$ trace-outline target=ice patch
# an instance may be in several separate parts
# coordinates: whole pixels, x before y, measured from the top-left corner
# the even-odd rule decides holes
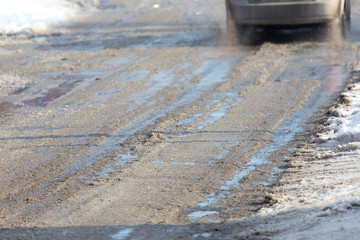
[[[194,212],[188,215],[189,218],[194,221],[197,220],[198,220],[209,215],[219,214],[218,213],[217,211],[197,211],[195,212]]]
[[[111,235],[111,239],[112,238],[116,240],[123,240],[130,236],[131,233],[133,233],[133,229],[129,228],[125,229],[124,229],[115,234]]]
[[[138,155],[134,155],[131,153],[128,153],[124,154],[117,154],[119,155],[115,158],[117,165],[121,165],[120,166],[128,162],[130,162],[134,160],[138,157]]]
[[[193,238],[203,237],[204,238],[208,238],[212,236],[212,234],[210,233],[204,233],[200,234],[195,234],[194,233]]]
[[[203,129],[206,125],[209,125],[214,123],[221,118],[225,116],[227,112],[230,108],[230,106],[225,106],[210,114],[210,116],[206,119],[202,125],[198,126],[197,130],[198,129],[199,130]]]
[[[277,167],[273,167],[275,168],[272,168],[271,173],[270,179],[269,177],[266,181],[262,181],[254,182],[255,187],[256,186],[261,185],[265,186],[269,186],[271,182],[275,180],[276,179],[276,175],[283,171],[284,170]]]
[[[51,24],[57,24],[68,20],[71,18],[75,17],[78,12],[79,7],[69,1],[61,0],[13,0],[9,1],[2,1],[0,11],[0,34],[11,34],[21,32],[30,32],[32,33],[46,31]]]
[[[196,114],[191,117],[181,120],[177,123],[178,126],[183,125],[185,125],[190,124],[194,122],[198,119],[204,115],[202,114]]]

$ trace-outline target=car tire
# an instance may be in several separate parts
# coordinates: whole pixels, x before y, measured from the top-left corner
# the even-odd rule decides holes
[[[226,45],[231,46],[235,46],[239,44],[240,30],[240,26],[237,24],[236,23],[232,13],[231,12],[228,1],[227,0],[225,1],[226,11]]]
[[[226,9],[226,45],[229,46],[248,45],[252,45],[253,43],[253,39],[256,32],[256,26],[249,25],[245,25],[237,24],[234,18],[227,0],[225,1]]]
[[[340,18],[340,23],[341,35],[344,40],[346,38],[347,32],[349,32],[351,28],[351,11],[350,0],[348,0],[344,2],[343,12]]]
[[[351,21],[350,1],[346,0],[345,2],[344,0],[344,5],[342,6],[342,10],[338,18],[327,24],[328,28],[327,26],[328,31],[327,38],[331,41],[336,42],[340,42],[345,39],[349,31],[350,31]]]
[[[346,17],[347,17],[346,19],[351,22],[351,0],[347,0],[346,3],[345,9],[346,13]]]

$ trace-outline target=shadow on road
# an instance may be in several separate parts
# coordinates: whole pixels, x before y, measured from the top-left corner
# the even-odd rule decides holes
[[[351,224],[359,216],[359,203],[355,200],[337,202],[333,204],[314,208],[301,208],[300,204],[298,209],[285,211],[275,214],[270,214],[263,216],[256,216],[230,222],[216,223],[195,223],[183,225],[155,224],[125,225],[83,226],[56,227],[4,228],[0,229],[0,239],[35,239],[40,240],[51,239],[55,240],[60,239],[79,239],[90,240],[101,239],[124,240],[128,239],[137,240],[200,239],[270,239],[277,237],[288,239],[298,237],[305,239],[310,236],[322,236],[327,239],[335,234],[341,234],[338,236],[345,236],[358,230],[356,225]],[[344,226],[341,232],[330,223],[338,225],[342,219],[341,225]]]
[[[201,46],[221,46],[221,33],[220,26],[215,23],[169,23],[140,23],[125,23],[115,27],[109,32],[104,32],[97,28],[86,30],[89,26],[85,25],[80,27],[83,31],[79,34],[73,34],[61,35],[48,38],[48,43],[39,46],[37,50],[98,50],[109,49],[132,48],[149,48],[172,47],[184,47],[188,46],[192,47]]]
[[[133,48],[153,48],[176,47],[221,47],[226,45],[226,37],[225,30],[221,23],[215,22],[211,23],[205,22],[179,23],[171,22],[153,22],[149,23],[142,22],[124,23],[114,26],[105,32],[101,28],[107,29],[103,26],[89,28],[89,25],[77,26],[82,29],[81,33],[54,36],[48,38],[48,42],[37,47],[38,50],[99,50],[110,49]],[[276,44],[282,44],[300,42],[320,42],[333,41],[324,26],[309,26],[305,27],[290,29],[259,29],[251,32],[251,37],[246,37],[239,46],[248,47],[258,46],[268,42]]]

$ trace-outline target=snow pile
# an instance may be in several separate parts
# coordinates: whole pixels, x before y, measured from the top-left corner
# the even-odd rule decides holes
[[[356,83],[348,86],[348,91],[341,94],[340,102],[337,106],[333,107],[329,110],[330,116],[326,123],[328,126],[328,131],[324,133],[319,134],[319,138],[323,141],[327,142],[332,140],[352,145],[352,150],[358,146],[356,143],[360,142],[360,83]],[[346,146],[338,146],[343,148]]]
[[[27,32],[34,33],[42,32],[48,30],[49,26],[53,24],[56,24],[67,21],[77,15],[79,9],[79,5],[69,1],[61,0],[13,0],[9,1],[2,1],[0,11],[0,34],[10,34]]]
[[[318,134],[320,141],[312,141],[301,146],[289,161],[289,166],[279,180],[278,185],[272,189],[272,193],[267,195],[266,201],[270,205],[259,210],[258,215],[262,217],[265,224],[258,227],[254,232],[258,231],[265,236],[269,232],[273,233],[270,239],[352,239],[360,234],[359,222],[360,214],[360,167],[359,163],[360,155],[360,83],[348,85],[346,92],[342,93],[337,104],[329,109],[329,117],[326,123],[327,130]]]

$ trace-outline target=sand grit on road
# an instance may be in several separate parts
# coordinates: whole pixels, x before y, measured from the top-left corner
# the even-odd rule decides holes
[[[347,43],[336,45],[327,42],[305,41],[301,31],[289,38],[289,33],[278,33],[271,39],[256,46],[226,47],[221,45],[223,2],[214,1],[157,1],[143,0],[138,2],[98,1],[103,4],[99,11],[85,21],[52,35],[3,37],[0,81],[7,84],[1,86],[1,186],[0,237],[7,239],[104,239],[205,239],[288,238],[291,234],[308,236],[312,232],[301,232],[312,225],[314,231],[324,229],[313,222],[336,222],[342,214],[357,214],[356,188],[342,191],[356,175],[349,175],[342,164],[353,164],[346,154],[357,157],[357,151],[348,151],[350,145],[329,142],[321,143],[307,141],[310,133],[326,133],[315,128],[304,129],[308,117],[321,110],[327,99],[346,79],[357,44]],[[170,16],[174,20],[163,23],[161,16]],[[277,38],[286,39],[285,43],[276,41]],[[333,172],[340,179],[332,179]],[[356,229],[350,227],[347,234]]]

